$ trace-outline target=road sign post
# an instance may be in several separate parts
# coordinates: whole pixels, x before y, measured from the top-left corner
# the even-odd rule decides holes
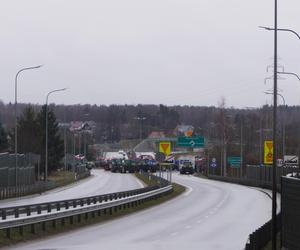
[[[159,152],[163,153],[166,157],[167,156],[170,155],[171,151],[171,142],[160,142],[159,145]]]
[[[212,168],[213,172],[213,175],[215,175],[215,170],[217,167],[217,162],[216,158],[213,158],[211,159],[210,168]]]
[[[227,161],[229,164],[231,168],[240,168],[241,164],[241,157],[229,157],[228,156]]]
[[[273,164],[273,141],[265,141],[264,144],[264,164],[269,165]]]

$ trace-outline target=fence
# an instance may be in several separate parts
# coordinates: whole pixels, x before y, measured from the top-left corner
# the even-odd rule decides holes
[[[33,154],[17,154],[18,167],[16,169],[15,161],[16,159],[14,154],[4,153],[0,153],[0,188],[15,187],[15,186],[30,185],[34,184],[36,179],[35,176],[35,165],[39,166],[40,156]],[[17,184],[16,182],[17,179]]]
[[[282,189],[281,196],[282,223],[282,246],[284,249],[295,250],[300,250],[300,175],[296,176],[282,177],[281,182]]]
[[[211,179],[217,180],[244,185],[249,186],[259,187],[263,188],[272,189],[272,180],[273,168],[269,166],[257,166],[247,165],[246,170],[245,176],[241,177],[242,178],[223,176],[211,175],[207,176]],[[292,173],[299,172],[299,168],[289,167],[277,167],[277,190],[280,191],[281,185],[280,186],[281,180],[281,176],[284,176],[290,173]]]
[[[245,250],[258,250],[262,249],[270,242],[272,229],[272,221],[270,220],[262,226],[252,233],[249,236],[248,242],[246,244]],[[279,232],[281,227],[281,214],[278,214],[277,217],[277,232]]]
[[[272,183],[273,167],[271,166],[261,165],[263,166],[257,166],[247,165],[246,170],[246,174],[244,178],[252,182],[253,186],[257,186],[267,188],[272,188]],[[281,180],[281,176],[285,176],[290,173],[299,172],[299,168],[297,167],[284,166],[282,167],[277,167],[276,172],[277,170],[277,181],[279,188],[280,186]]]

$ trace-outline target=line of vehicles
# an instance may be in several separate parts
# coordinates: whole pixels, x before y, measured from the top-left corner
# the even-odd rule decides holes
[[[180,174],[195,174],[195,168],[193,163],[190,159],[186,158],[172,159],[167,159],[163,162],[158,162],[155,158],[155,153],[141,154],[134,157],[130,157],[123,151],[117,152],[108,152],[104,154],[104,157],[98,158],[96,162],[96,166],[103,168],[108,171],[115,173],[131,173],[143,171],[146,172],[151,172],[153,173],[160,170],[164,171],[168,169],[176,170],[180,172]]]

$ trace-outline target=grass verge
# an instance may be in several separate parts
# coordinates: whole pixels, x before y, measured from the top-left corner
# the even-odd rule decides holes
[[[119,218],[123,216],[155,206],[172,199],[183,193],[185,191],[185,187],[175,183],[173,183],[173,192],[164,195],[159,198],[147,201],[144,202],[136,206],[124,209],[123,208],[112,209],[112,214],[109,213],[109,210],[105,211],[101,211],[100,214],[97,212],[92,212],[85,215],[81,215],[81,217],[75,216],[71,219],[72,218],[59,219],[53,225],[53,222],[46,222],[45,226],[46,230],[44,232],[42,223],[36,224],[34,228],[30,226],[23,226],[23,235],[20,235],[20,229],[16,228],[11,230],[11,237],[9,240],[6,236],[6,231],[0,229],[0,247],[7,246],[22,242],[28,241],[61,233],[66,232],[87,226],[105,222],[110,220]],[[153,180],[149,180],[146,177],[139,174],[134,175],[147,185],[151,185],[156,184]]]
[[[51,181],[53,181],[55,183],[56,187],[58,187],[70,184],[76,181],[74,173],[69,171],[57,171],[52,173],[48,176],[48,180]]]

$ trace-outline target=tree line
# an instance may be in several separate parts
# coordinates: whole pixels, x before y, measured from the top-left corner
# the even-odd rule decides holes
[[[174,136],[174,128],[180,124],[192,125],[194,128],[194,134],[204,136],[211,151],[221,161],[224,147],[226,147],[227,155],[239,155],[241,142],[242,140],[245,161],[249,164],[259,164],[262,160],[263,141],[272,138],[272,107],[267,105],[257,108],[251,108],[239,109],[227,107],[224,102],[217,107],[179,106],[151,105],[111,105],[107,106],[103,105],[50,105],[51,112],[49,112],[50,116],[57,118],[57,122],[85,121],[92,121],[96,122],[96,128],[94,138],[94,142],[99,143],[113,143],[122,140],[145,138],[153,131],[159,131],[164,132],[166,136]],[[300,108],[297,106],[279,106],[278,111],[278,150],[280,159],[285,154],[298,154],[299,150],[300,134]],[[0,125],[0,148],[3,152],[3,148],[8,143],[3,140],[2,130],[9,132],[14,127],[13,104],[8,104],[0,103],[0,122],[5,125],[3,130]],[[38,114],[35,118],[40,127],[40,135],[43,133],[42,113]],[[20,114],[25,110],[28,104],[21,104],[18,106]],[[31,105],[33,110],[44,110],[38,105]],[[37,148],[42,152],[41,146],[33,146],[32,150],[38,151]],[[23,135],[25,141],[32,137],[27,135]],[[34,145],[42,145],[43,141],[41,140]],[[30,132],[35,134],[38,130],[34,129]]]
[[[21,154],[32,153],[40,155],[41,159],[40,163],[43,167],[45,164],[45,141],[46,136],[45,132],[46,122],[46,106],[38,107],[31,105],[26,105],[21,114],[17,120],[17,151]],[[59,132],[58,122],[52,109],[48,107],[48,171],[51,172],[57,170],[61,164],[60,162],[64,154],[64,144]],[[14,154],[15,142],[15,128],[8,128],[4,129],[3,123],[0,123],[0,152],[8,151]]]

